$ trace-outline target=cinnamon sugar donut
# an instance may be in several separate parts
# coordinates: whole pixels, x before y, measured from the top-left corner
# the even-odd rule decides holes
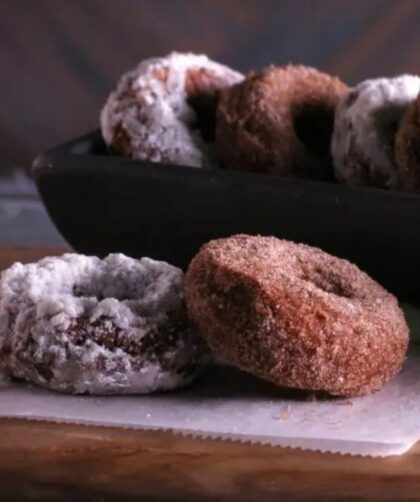
[[[211,164],[211,145],[214,139],[214,119],[218,91],[242,80],[241,74],[202,55],[172,53],[165,57],[149,59],[142,62],[133,70],[122,76],[115,91],[110,95],[100,115],[102,133],[105,140],[116,152],[134,158],[156,162],[202,167]]]
[[[336,110],[332,147],[335,171],[337,179],[349,185],[375,186],[385,188],[398,188],[398,177],[394,151],[395,135],[402,117],[410,103],[416,98],[420,89],[420,78],[412,75],[403,75],[393,78],[382,78],[364,81],[353,88],[349,94],[340,100]]]
[[[172,389],[191,382],[206,359],[206,351],[202,341],[191,330],[183,304],[181,286],[183,274],[180,270],[168,264],[146,258],[135,260],[120,254],[113,254],[103,259],[74,254],[66,254],[60,257],[49,257],[32,264],[16,263],[2,274],[0,282],[0,354],[10,375],[57,391],[81,394],[130,394]]]
[[[420,192],[420,94],[410,105],[404,115],[396,134],[395,157],[397,165],[398,179],[399,188],[412,192]]]
[[[347,91],[347,86],[337,78],[331,76],[309,67],[289,65],[284,67],[270,67],[259,73],[249,75],[243,82],[222,91],[217,111],[216,146],[226,168],[240,170],[264,172],[284,176],[297,176],[318,179],[332,178],[332,169],[330,151],[330,143],[336,103]]]
[[[271,237],[256,237],[238,235],[229,238],[214,240],[204,246],[191,263],[185,278],[184,287],[187,309],[198,330],[208,342],[213,350],[229,363],[280,386],[324,392],[337,396],[352,396],[372,393],[378,390],[400,370],[405,358],[408,341],[408,330],[404,316],[395,298],[367,275],[348,261],[334,257],[316,248]]]

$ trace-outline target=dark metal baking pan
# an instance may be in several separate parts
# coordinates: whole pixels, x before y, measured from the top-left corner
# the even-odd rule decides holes
[[[108,155],[99,132],[95,132],[50,150],[34,161],[33,172],[40,194],[53,221],[66,240],[79,252],[104,255],[110,252],[122,252],[134,256],[147,256],[168,261],[184,268],[202,244],[214,238],[240,233],[272,235],[317,246],[331,253],[355,262],[401,298],[420,305],[420,196],[392,191],[367,188],[351,188],[338,184],[297,179],[276,178],[269,175],[156,164]]]

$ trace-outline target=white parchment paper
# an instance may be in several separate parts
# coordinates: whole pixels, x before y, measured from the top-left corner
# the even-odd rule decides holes
[[[404,369],[396,379],[375,395],[345,400],[324,400],[312,401],[305,395],[288,393],[231,368],[225,367],[213,367],[204,377],[191,388],[152,396],[114,397],[77,397],[61,395],[21,383],[0,382],[0,416],[131,428],[171,430],[176,433],[189,434],[203,437],[226,438],[237,440],[348,454],[383,456],[405,453],[420,437],[420,347],[410,347],[409,357]]]

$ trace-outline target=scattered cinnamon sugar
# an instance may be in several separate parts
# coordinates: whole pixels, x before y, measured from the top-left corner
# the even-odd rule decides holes
[[[337,400],[337,402],[335,404],[342,406],[353,406],[354,403],[349,399],[339,399],[341,400]]]
[[[281,421],[285,421],[289,419],[292,409],[291,405],[289,404],[288,404],[285,409],[285,410],[281,412],[279,416],[276,417],[277,420]]]

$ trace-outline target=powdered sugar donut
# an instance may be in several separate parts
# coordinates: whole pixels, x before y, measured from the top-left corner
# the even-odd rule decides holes
[[[243,79],[241,74],[202,55],[172,53],[165,57],[146,60],[142,62],[133,70],[124,75],[120,80],[115,91],[110,95],[100,115],[103,138],[118,153],[142,160],[200,167],[209,164],[209,145],[214,141],[214,128],[216,101],[218,91]]]
[[[74,254],[66,254],[61,257],[48,257],[36,263],[24,265],[17,263],[3,273],[0,282],[0,358],[4,360],[9,375],[62,392],[100,394],[129,394],[171,389],[187,384],[192,380],[206,359],[206,350],[203,343],[191,329],[186,316],[181,291],[182,271],[168,264],[145,258],[136,261],[121,254],[112,254],[103,259]]]
[[[397,169],[394,158],[394,151],[395,135],[401,119],[407,107],[416,97],[420,90],[420,77],[409,75],[404,75],[393,78],[383,78],[365,81],[353,88],[349,94],[341,99],[336,109],[334,130],[332,140],[332,151],[336,178],[350,185],[366,185],[391,188],[395,188],[398,183]]]

